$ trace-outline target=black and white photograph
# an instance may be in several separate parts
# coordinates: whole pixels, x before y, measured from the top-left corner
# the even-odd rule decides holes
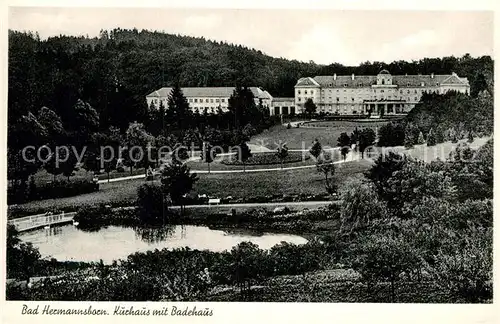
[[[202,306],[164,307],[161,302],[340,303],[493,304],[494,11],[448,10],[386,10],[190,8],[174,7],[8,7],[5,165],[5,300],[22,302],[21,314],[80,315],[169,315],[211,317],[214,309]],[[79,311],[36,302],[152,302],[150,307],[113,305],[101,311],[87,303]]]

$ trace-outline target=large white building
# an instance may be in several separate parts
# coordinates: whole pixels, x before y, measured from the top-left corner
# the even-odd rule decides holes
[[[224,113],[228,110],[228,101],[232,94],[235,88],[233,87],[183,87],[181,89],[188,102],[190,107],[193,112],[197,111],[202,115],[206,110],[209,114],[216,113],[220,107]],[[152,102],[157,109],[159,107],[161,102],[167,109],[168,105],[168,97],[172,89],[171,87],[164,87],[151,93],[146,96],[148,106],[151,106]],[[272,97],[268,92],[258,87],[249,87],[255,98],[255,102],[257,105],[261,102],[265,108],[271,108]]]
[[[317,106],[317,113],[323,112],[328,114],[349,115],[391,115],[408,113],[419,101],[424,92],[444,93],[451,90],[469,94],[470,88],[467,78],[460,77],[454,73],[447,75],[392,75],[386,70],[382,70],[377,76],[357,76],[353,74],[346,76],[324,76],[306,77],[299,79],[295,87],[295,109],[297,113],[304,112],[304,104],[310,97]]]

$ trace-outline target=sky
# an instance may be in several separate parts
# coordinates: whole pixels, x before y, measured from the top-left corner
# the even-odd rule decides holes
[[[257,49],[271,56],[304,61],[313,61],[320,64],[340,63],[346,65],[355,65],[367,61],[391,62],[395,60],[414,60],[426,57],[461,56],[468,52],[471,56],[493,55],[494,18],[492,11],[358,11],[323,9],[290,9],[189,9],[167,8],[61,8],[39,7],[9,7],[9,29],[37,31],[42,38],[63,34],[97,36],[101,29],[132,28],[163,31],[177,34],[195,36],[242,45]]]

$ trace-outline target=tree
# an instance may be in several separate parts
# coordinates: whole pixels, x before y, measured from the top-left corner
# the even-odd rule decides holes
[[[74,153],[75,152],[70,151],[66,146],[66,150],[61,150],[60,153],[59,157],[60,159],[59,163],[60,169],[63,175],[67,177],[68,181],[69,181],[70,175],[71,177],[76,169],[77,159]]]
[[[179,144],[174,147],[171,157],[172,163],[181,164],[190,157],[186,147],[182,145]]]
[[[90,137],[92,133],[98,130],[99,126],[99,116],[96,110],[88,103],[78,99],[76,103],[73,107],[74,117],[74,121],[70,124],[76,132],[77,139],[76,140],[78,144],[83,145]]]
[[[32,243],[23,243],[18,236],[19,234],[14,225],[10,224],[7,227],[7,233],[6,262],[7,278],[15,278],[25,280],[29,279],[34,274],[36,265],[39,261],[41,256],[37,248],[33,247]]]
[[[62,142],[63,138],[64,138],[65,132],[61,118],[52,110],[46,107],[42,107],[39,112],[37,119],[43,128],[44,127],[47,133],[47,137],[49,144],[49,146],[53,148],[56,145]]]
[[[60,165],[59,159],[57,157],[62,154],[62,147],[61,149],[60,147],[58,152],[54,152],[48,157],[48,161],[44,163],[43,167],[47,172],[48,173],[53,175],[53,181],[57,180],[56,179],[56,176],[62,173],[62,169]]]
[[[168,207],[168,196],[165,196],[161,186],[147,183],[140,186],[137,191],[137,196],[136,205],[138,209],[138,214],[141,221],[145,224],[153,224],[168,223],[168,218],[166,221],[165,216],[170,215],[167,213]]]
[[[325,187],[328,193],[332,194],[336,191],[336,187],[334,183],[332,178],[334,177],[335,173],[335,165],[331,162],[321,158],[316,162],[317,171],[323,173],[325,177]]]
[[[399,146],[404,144],[405,132],[404,127],[402,123],[396,122],[391,122],[380,127],[378,131],[378,146],[384,147],[393,146]]]
[[[242,132],[243,134],[247,139],[248,141],[253,135],[257,134],[257,133],[256,129],[252,126],[253,125],[249,123],[243,128]]]
[[[420,131],[418,136],[417,143],[418,144],[420,145],[425,144],[425,141],[422,131]]]
[[[341,205],[340,206],[340,221],[341,223],[340,232],[350,233],[356,230],[364,228],[370,224],[374,220],[385,217],[385,207],[376,197],[376,193],[373,187],[367,184],[356,181],[349,184],[342,189],[340,196]]]
[[[189,104],[182,91],[179,85],[177,83],[172,89],[168,97],[168,104],[169,112],[173,121],[176,121],[178,129],[185,129],[189,125],[192,112],[189,108]]]
[[[281,142],[277,150],[277,155],[280,160],[281,170],[283,167],[283,163],[286,158],[287,158],[288,154],[288,148],[285,143],[281,144]]]
[[[406,124],[405,133],[404,146],[407,148],[411,148],[416,144],[415,133],[415,127],[410,123]]]
[[[308,113],[310,119],[312,116],[316,111],[316,105],[311,98],[308,98],[304,104],[304,108],[307,115]]]
[[[350,149],[351,140],[347,133],[343,132],[344,133],[341,133],[337,141],[338,143],[338,145],[341,149],[341,155],[343,156],[344,162],[346,159],[346,155],[349,153]]]
[[[149,163],[146,152],[149,145],[154,142],[154,137],[145,130],[144,124],[135,122],[130,124],[125,134],[125,140],[127,144],[128,148],[128,154],[125,155],[124,163],[131,168],[132,173],[132,168],[137,162],[143,165],[145,169],[145,174]]]
[[[395,288],[397,283],[403,275],[413,271],[420,265],[418,251],[413,247],[403,238],[393,235],[388,234],[374,234],[370,235],[361,243],[357,252],[357,257],[352,267],[361,274],[362,279],[370,285],[389,281],[391,289],[390,301],[395,303],[396,299]]]
[[[474,137],[472,133],[472,132],[471,130],[468,134],[468,142],[471,143],[474,141]]]
[[[380,155],[374,162],[371,168],[365,173],[365,177],[371,181],[375,187],[378,197],[382,200],[390,202],[394,199],[393,194],[389,189],[389,181],[393,176],[398,171],[402,170],[407,161],[406,156],[398,154],[394,152],[390,152],[384,155]]]
[[[251,90],[247,87],[237,86],[228,101],[228,108],[229,114],[232,120],[231,122],[233,127],[236,129],[240,129],[241,125],[245,125],[251,122],[257,124],[261,122],[265,117],[255,104],[255,99],[253,94]]]
[[[241,294],[248,293],[250,292],[251,284],[256,280],[264,277],[266,273],[263,268],[267,265],[264,251],[260,249],[256,244],[249,242],[243,242],[232,248],[231,255],[232,280],[240,287]]]
[[[245,168],[246,162],[252,155],[251,151],[246,142],[242,142],[235,148],[236,154],[236,158],[243,163],[244,171],[245,173]]]
[[[365,150],[373,145],[375,141],[376,136],[374,131],[370,128],[365,128],[360,132],[359,139],[359,150],[362,154],[362,158],[364,158],[364,154]]]
[[[215,156],[215,152],[212,150],[212,146],[207,142],[203,142],[202,150],[201,153],[201,157],[200,155],[202,162],[203,162],[207,163],[208,167],[208,173],[210,173],[210,164],[212,163]]]
[[[315,159],[319,159],[318,158],[322,152],[322,147],[318,140],[316,139],[315,139],[312,146],[309,151],[309,152]]]
[[[161,173],[161,181],[164,194],[169,195],[173,203],[181,205],[181,213],[183,210],[183,199],[184,195],[188,193],[192,190],[194,185],[198,180],[196,173],[191,173],[189,168],[186,164],[172,163],[164,168]]]
[[[436,144],[436,136],[435,136],[432,128],[431,128],[427,136],[427,146],[435,146]]]

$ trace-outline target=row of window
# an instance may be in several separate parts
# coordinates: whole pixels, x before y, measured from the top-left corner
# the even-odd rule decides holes
[[[398,92],[398,90],[396,89],[379,89],[378,93],[392,92]],[[417,94],[418,92],[422,93],[427,90],[421,89],[420,90],[414,89],[413,93]],[[403,94],[405,90],[401,89],[400,88],[399,93]],[[322,95],[324,95],[326,90],[322,89],[321,92]],[[405,91],[409,94],[411,93],[411,90],[409,89]],[[356,92],[362,92],[362,90],[360,89],[356,89]],[[373,93],[377,93],[377,89],[373,89]],[[328,90],[328,93],[332,94],[332,90]],[[350,89],[351,91],[355,91],[355,89]],[[347,92],[345,88],[343,92]],[[298,94],[300,94],[300,90],[298,90]],[[339,92],[339,89],[337,89],[337,92]]]
[[[219,102],[219,98],[213,99],[214,98],[207,99],[209,98],[204,99],[200,98],[201,99],[195,98],[190,98],[189,97],[188,102],[193,103],[204,103],[202,102],[209,103],[214,103],[214,99],[215,101],[215,103],[224,102],[227,100],[225,98],[221,98]]]
[[[379,97],[375,95],[376,96],[370,96],[370,98],[359,98],[359,100],[364,100],[369,99],[373,100],[380,99],[392,99],[392,95],[391,97],[390,95],[386,97],[382,96]],[[401,100],[406,99],[402,96],[394,96],[394,100]],[[298,96],[297,100],[298,102],[302,102],[302,98]],[[347,96],[346,98],[345,96],[343,102],[347,102],[348,100]],[[336,97],[336,101],[339,102],[340,102],[340,97]],[[354,102],[356,98],[352,97],[351,97],[351,101]],[[414,97],[414,100],[417,101],[420,99],[418,97]],[[408,95],[407,100],[411,100],[411,96],[410,98]],[[332,97],[328,97],[329,100],[332,101]],[[307,101],[308,98],[304,98],[304,102]],[[325,100],[326,102],[326,98],[324,98]]]
[[[310,94],[313,95],[314,95],[314,90],[310,90]],[[306,94],[308,94],[308,90],[304,90],[304,94],[308,95]],[[298,90],[298,94],[301,94],[301,90]]]

